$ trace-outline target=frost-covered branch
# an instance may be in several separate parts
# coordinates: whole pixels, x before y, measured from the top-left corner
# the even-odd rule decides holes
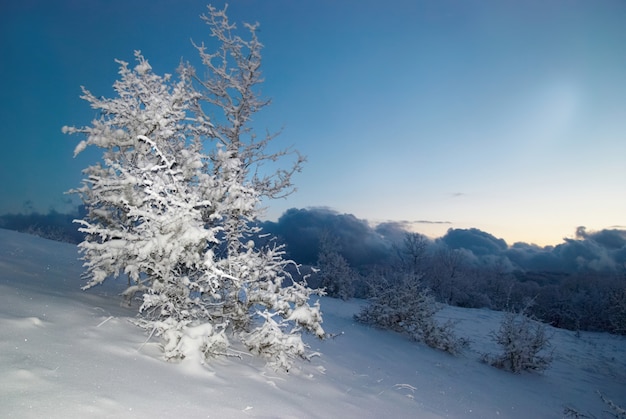
[[[259,139],[250,126],[253,115],[269,105],[271,101],[261,97],[259,87],[264,81],[261,70],[262,57],[261,52],[263,47],[257,36],[258,24],[243,24],[249,36],[247,40],[236,34],[237,26],[228,20],[226,9],[220,10],[208,5],[208,14],[202,16],[219,48],[211,53],[204,43],[195,45],[206,70],[204,77],[197,76],[195,70],[188,65],[180,67],[192,75],[197,85],[200,99],[194,103],[194,111],[198,121],[208,122],[212,119],[207,115],[216,113],[221,115],[212,121],[215,131],[216,140],[241,161],[240,173],[258,193],[259,197],[273,199],[287,196],[295,190],[292,181],[292,176],[301,170],[306,159],[298,153],[290,149],[268,152],[268,147],[277,135],[268,133]],[[296,155],[295,160],[289,168],[266,171],[263,167],[265,162],[275,162],[288,155]]]

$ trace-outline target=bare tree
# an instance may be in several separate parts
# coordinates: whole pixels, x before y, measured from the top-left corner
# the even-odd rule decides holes
[[[396,246],[396,253],[399,259],[403,268],[417,275],[423,274],[427,257],[428,240],[423,234],[408,232],[410,233],[406,233],[401,247]]]

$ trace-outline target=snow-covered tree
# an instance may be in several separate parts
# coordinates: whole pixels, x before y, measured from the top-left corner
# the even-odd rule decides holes
[[[454,323],[450,321],[440,324],[434,316],[441,308],[428,289],[423,287],[419,278],[405,274],[395,274],[389,272],[370,280],[373,296],[368,304],[354,317],[357,321],[378,327],[395,331],[406,335],[413,340],[426,343],[430,347],[454,354],[458,353],[470,343],[465,339],[456,336],[453,329]]]
[[[523,309],[516,311],[510,310],[505,313],[499,330],[492,335],[493,339],[502,348],[502,352],[498,355],[485,354],[482,359],[495,367],[517,373],[528,371],[536,371],[540,372],[548,368],[552,360],[551,354],[547,352],[550,344],[545,325],[531,318],[528,314],[528,306]]]
[[[103,149],[103,162],[86,168],[83,186],[77,190],[86,206],[87,214],[79,223],[87,238],[79,246],[85,261],[88,288],[126,273],[129,283],[125,294],[129,302],[137,292],[143,296],[140,324],[165,339],[164,351],[167,358],[193,357],[199,351],[206,356],[225,353],[230,343],[227,335],[237,336],[249,350],[264,356],[271,365],[287,368],[292,358],[306,356],[300,334],[303,329],[323,338],[322,319],[319,304],[309,305],[309,299],[316,291],[292,280],[285,267],[295,263],[285,259],[281,246],[257,246],[260,230],[252,226],[261,212],[260,199],[280,197],[293,191],[291,176],[301,168],[304,159],[298,155],[292,168],[269,174],[261,166],[289,154],[289,150],[271,153],[265,152],[274,135],[258,140],[250,126],[251,115],[269,103],[259,98],[261,47],[256,35],[256,26],[248,25],[250,40],[239,36],[223,11],[209,6],[209,15],[203,17],[220,46],[216,54],[207,53],[204,46],[198,47],[208,77],[200,80],[191,64],[181,65],[177,82],[169,75],[157,76],[140,52],[135,53],[137,64],[132,70],[127,63],[120,61],[120,79],[113,85],[117,96],[111,99],[97,97],[85,89],[83,97],[101,115],[86,128],[64,127],[65,133],[86,135],[76,148],[75,155],[92,145]]]
[[[329,233],[325,232],[320,235],[320,243],[317,263],[318,275],[320,279],[320,285],[325,291],[328,296],[345,300],[350,299],[354,294],[354,282],[356,274],[344,257],[340,254],[338,240]]]

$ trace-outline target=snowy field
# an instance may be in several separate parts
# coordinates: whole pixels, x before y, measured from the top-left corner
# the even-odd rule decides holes
[[[580,333],[550,328],[555,360],[545,374],[508,374],[480,362],[481,353],[499,351],[488,335],[498,329],[501,313],[486,310],[445,308],[440,316],[459,320],[457,334],[471,339],[471,348],[457,358],[406,340],[403,336],[354,323],[352,316],[364,302],[356,300],[347,303],[327,298],[322,299],[326,332],[339,335],[322,343],[311,338],[306,341],[322,355],[309,362],[300,363],[287,374],[264,369],[262,361],[244,354],[239,358],[217,358],[204,367],[195,359],[176,364],[161,361],[158,339],[146,340],[146,334],[128,321],[137,311],[120,306],[115,283],[81,292],[81,266],[75,246],[0,229],[0,418],[401,418],[561,418],[566,406],[596,418],[612,417],[596,393],[597,389],[619,404],[626,404],[626,338],[600,333]]]

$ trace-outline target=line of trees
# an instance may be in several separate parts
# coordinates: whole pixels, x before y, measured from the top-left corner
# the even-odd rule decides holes
[[[451,249],[443,245],[435,246],[424,236],[417,233],[406,233],[403,242],[395,246],[392,256],[374,266],[362,266],[358,270],[345,263],[338,265],[324,263],[328,259],[338,260],[342,256],[340,249],[336,248],[333,258],[327,256],[327,250],[321,253],[318,265],[326,287],[330,290],[329,295],[345,299],[349,297],[369,298],[374,296],[375,283],[380,280],[380,272],[415,272],[420,275],[421,286],[428,289],[437,301],[449,305],[472,308],[487,308],[504,311],[526,309],[528,314],[556,327],[573,330],[602,331],[618,334],[626,334],[626,273],[587,271],[572,273],[526,272],[511,270],[509,266],[497,260],[485,265],[472,264],[463,249]],[[350,272],[350,288],[345,285],[345,271]],[[335,290],[343,289],[341,295]]]

